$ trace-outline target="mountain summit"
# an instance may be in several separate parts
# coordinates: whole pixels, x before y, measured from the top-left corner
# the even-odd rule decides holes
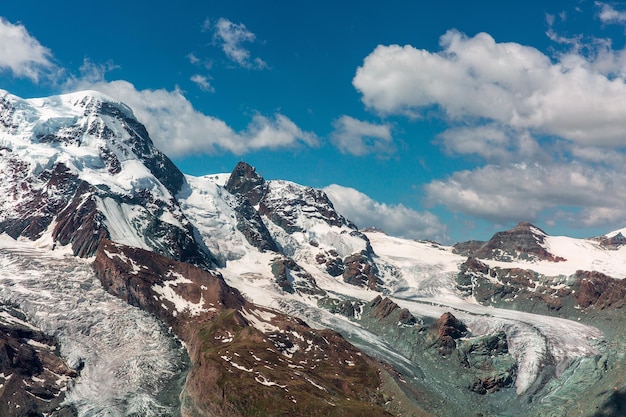
[[[33,240],[47,237],[61,245],[71,244],[75,255],[88,256],[94,255],[100,241],[104,238],[147,249],[196,264],[207,265],[211,263],[210,254],[199,251],[194,242],[192,229],[173,196],[184,184],[184,176],[164,154],[155,148],[145,128],[136,120],[128,107],[99,93],[83,92],[41,99],[24,100],[3,92],[0,97],[0,171],[6,180],[0,187],[0,230],[15,238],[22,236]]]

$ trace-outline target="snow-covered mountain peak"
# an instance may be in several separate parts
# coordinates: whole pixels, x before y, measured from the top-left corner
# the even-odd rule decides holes
[[[622,237],[626,236],[626,228],[622,228],[610,232],[604,235],[607,238],[612,238],[619,237],[620,234]]]
[[[190,226],[174,197],[184,184],[184,176],[170,160],[154,146],[145,128],[134,116],[128,107],[98,92],[85,91],[45,98],[22,99],[5,92],[0,93],[0,171],[7,180],[0,187],[0,229],[15,238],[21,236],[36,239],[49,232],[53,241],[63,244],[72,243],[75,253],[85,256],[93,254],[101,238],[109,238],[117,242],[158,252],[179,259],[194,259],[192,263],[205,264],[207,256],[195,244]]]
[[[86,91],[44,98],[22,99],[3,91],[0,95],[0,149],[25,163],[32,174],[36,175],[61,163],[73,174],[93,185],[103,184],[119,193],[130,193],[134,191],[148,189],[163,195],[172,194],[179,189],[183,181],[182,175],[169,159],[154,147],[146,129],[137,121],[129,107],[99,92]]]

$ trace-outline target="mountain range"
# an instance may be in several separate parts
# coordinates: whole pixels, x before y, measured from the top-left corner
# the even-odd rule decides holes
[[[38,99],[23,99],[0,90],[0,264],[0,415],[15,416],[457,416],[462,415],[605,416],[626,414],[626,328],[621,325],[626,294],[626,229],[587,239],[553,236],[526,222],[494,235],[488,242],[468,241],[451,246],[390,236],[379,230],[362,230],[336,210],[325,192],[288,181],[266,179],[242,160],[231,172],[196,177],[183,174],[151,141],[149,134],[128,106],[98,92],[86,91]]]

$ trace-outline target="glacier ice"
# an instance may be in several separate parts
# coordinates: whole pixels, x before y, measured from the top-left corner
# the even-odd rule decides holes
[[[34,324],[58,338],[61,354],[71,367],[80,369],[80,375],[67,393],[66,401],[76,406],[80,417],[165,416],[180,415],[179,394],[189,365],[186,352],[178,340],[153,317],[105,292],[87,261],[68,256],[58,256],[59,249],[51,252],[16,242],[10,243],[3,237],[0,241],[0,269],[4,272],[0,278],[0,301],[17,304],[24,310]]]

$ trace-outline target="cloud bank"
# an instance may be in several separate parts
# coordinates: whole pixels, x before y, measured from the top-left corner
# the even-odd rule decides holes
[[[535,48],[513,43],[498,43],[488,34],[482,33],[469,37],[457,31],[448,31],[440,40],[442,51],[434,53],[409,46],[379,46],[366,58],[353,80],[354,87],[362,94],[362,100],[367,107],[384,114],[403,114],[415,117],[425,110],[436,106],[450,121],[489,121],[517,129],[527,129],[540,134],[553,135],[583,144],[606,146],[622,146],[626,127],[626,86],[622,79],[613,79],[593,69],[583,57],[573,54],[564,55],[556,63]]]
[[[360,228],[374,227],[382,230],[391,235],[413,239],[430,239],[442,242],[448,240],[445,227],[434,214],[427,212],[419,212],[406,207],[402,204],[394,205],[389,205],[375,201],[365,194],[353,188],[333,184],[322,189],[331,200],[336,210],[352,221]]]

